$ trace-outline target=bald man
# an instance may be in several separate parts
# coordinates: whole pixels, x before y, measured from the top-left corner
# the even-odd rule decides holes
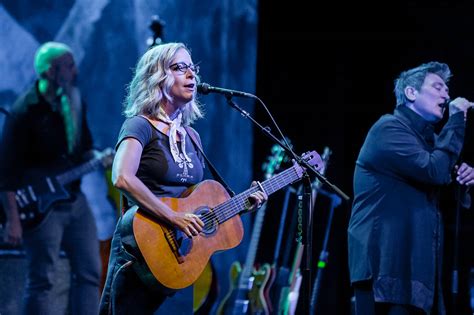
[[[71,277],[70,314],[95,314],[98,309],[100,274],[100,259],[95,222],[85,198],[80,189],[80,179],[70,181],[62,186],[55,185],[54,181],[45,181],[45,177],[69,172],[84,161],[92,153],[92,137],[86,120],[85,107],[76,84],[77,70],[72,51],[67,45],[57,42],[47,42],[39,47],[35,55],[34,65],[38,80],[13,104],[12,115],[5,127],[3,134],[4,147],[2,159],[5,170],[0,175],[1,190],[5,191],[2,199],[6,214],[4,241],[14,246],[24,245],[28,270],[23,305],[23,314],[65,314],[67,305],[58,305],[58,293],[54,288],[58,278],[57,272],[61,249],[65,251],[70,263]],[[34,206],[36,200],[55,200],[45,196],[57,196],[62,189],[70,196],[64,200],[53,202],[50,207],[43,203],[43,209]],[[43,184],[42,189],[26,190],[19,194],[18,190],[38,182]]]

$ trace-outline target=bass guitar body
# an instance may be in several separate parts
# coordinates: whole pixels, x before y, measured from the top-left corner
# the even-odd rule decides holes
[[[217,312],[218,315],[235,314],[246,314],[248,307],[248,296],[249,288],[245,287],[239,288],[239,280],[242,270],[242,265],[237,261],[232,263],[229,274],[229,290],[228,292],[219,305]],[[235,303],[231,303],[231,301],[235,301]]]
[[[271,269],[270,265],[266,263],[253,273],[254,279],[253,285],[250,291],[249,296],[250,302],[250,306],[252,314],[265,315],[269,315],[269,308],[266,301],[265,293],[265,289],[270,278],[271,274]]]

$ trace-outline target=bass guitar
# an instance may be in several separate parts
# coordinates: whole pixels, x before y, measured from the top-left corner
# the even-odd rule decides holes
[[[207,180],[190,188],[179,198],[161,198],[159,199],[176,212],[193,213],[199,216],[205,225],[202,232],[197,236],[189,238],[181,231],[165,223],[150,215],[147,211],[135,206],[126,211],[122,219],[121,229],[122,241],[129,251],[137,257],[137,261],[132,265],[144,284],[166,293],[171,293],[175,291],[192,285],[201,274],[213,253],[236,247],[241,241],[243,237],[243,227],[240,215],[244,213],[249,204],[249,196],[260,189],[265,191],[268,196],[286,186],[302,178],[304,171],[303,167],[295,163],[293,166],[247,190],[231,198],[223,186],[214,180]],[[303,155],[302,159],[312,166],[322,163],[320,156],[314,151]]]
[[[21,223],[23,228],[28,229],[34,228],[42,222],[49,214],[52,206],[57,202],[69,199],[71,197],[65,186],[70,183],[81,178],[84,175],[101,167],[109,167],[112,163],[115,152],[111,148],[107,148],[88,161],[64,172],[58,174],[47,176],[38,176],[37,179],[32,181],[15,192],[15,198],[19,213]],[[4,216],[4,211],[1,211],[2,216]],[[5,221],[2,217],[0,221]]]

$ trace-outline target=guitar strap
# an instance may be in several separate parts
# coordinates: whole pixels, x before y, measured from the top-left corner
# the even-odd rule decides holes
[[[235,193],[230,187],[224,180],[217,170],[206,155],[203,150],[199,140],[197,138],[196,134],[194,130],[188,126],[184,127],[191,139],[196,148],[197,148],[204,158],[209,167],[210,170],[214,178],[221,184],[222,184],[231,197],[235,196]],[[120,206],[122,216],[129,207],[127,199],[125,195],[120,191]]]
[[[120,205],[121,213],[122,217],[123,215],[128,208],[129,208],[128,201],[125,195],[121,192],[120,193]]]
[[[217,170],[213,165],[204,152],[194,130],[188,126],[184,127],[190,137],[192,141],[195,146],[200,152],[204,158],[209,167],[210,170],[213,176],[218,182],[222,184],[231,197],[235,196],[235,193],[224,180]]]

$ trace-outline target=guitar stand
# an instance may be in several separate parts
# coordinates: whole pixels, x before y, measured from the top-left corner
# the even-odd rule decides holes
[[[330,233],[334,209],[340,205],[342,201],[337,195],[328,192],[322,189],[318,189],[318,193],[326,196],[331,199],[330,209],[327,223],[325,233],[322,249],[320,253],[317,268],[317,273],[315,278],[311,296],[311,301],[310,306],[311,314],[315,314],[316,308],[318,304],[319,295],[322,281],[323,273],[328,262],[329,253],[327,250],[327,246]]]
[[[311,291],[311,270],[312,236],[312,212],[313,208],[312,201],[312,192],[311,181],[307,172],[303,175],[303,227],[302,239],[303,249],[306,254],[301,272],[303,279],[302,287],[303,291],[303,314],[309,314],[309,306]],[[242,116],[249,119],[253,124],[259,127],[262,132],[276,143],[280,145],[296,162],[306,169],[311,171],[322,184],[327,186],[346,201],[351,198],[335,185],[331,183],[320,173],[312,166],[297,155],[290,147],[286,145],[271,133],[270,127],[264,127],[253,118],[249,113],[233,102],[231,93],[226,93],[225,96],[229,105],[241,113]],[[250,96],[264,106],[281,135],[284,140],[285,138],[273,118],[263,102],[256,96]]]
[[[313,223],[312,216],[313,212],[311,180],[307,174],[303,178],[303,226],[307,227],[303,230],[302,245],[304,246],[303,261],[303,266],[301,267],[302,281],[302,293],[301,295],[303,299],[302,308],[302,314],[309,314],[309,304],[311,292],[311,278],[312,240],[312,231]]]

